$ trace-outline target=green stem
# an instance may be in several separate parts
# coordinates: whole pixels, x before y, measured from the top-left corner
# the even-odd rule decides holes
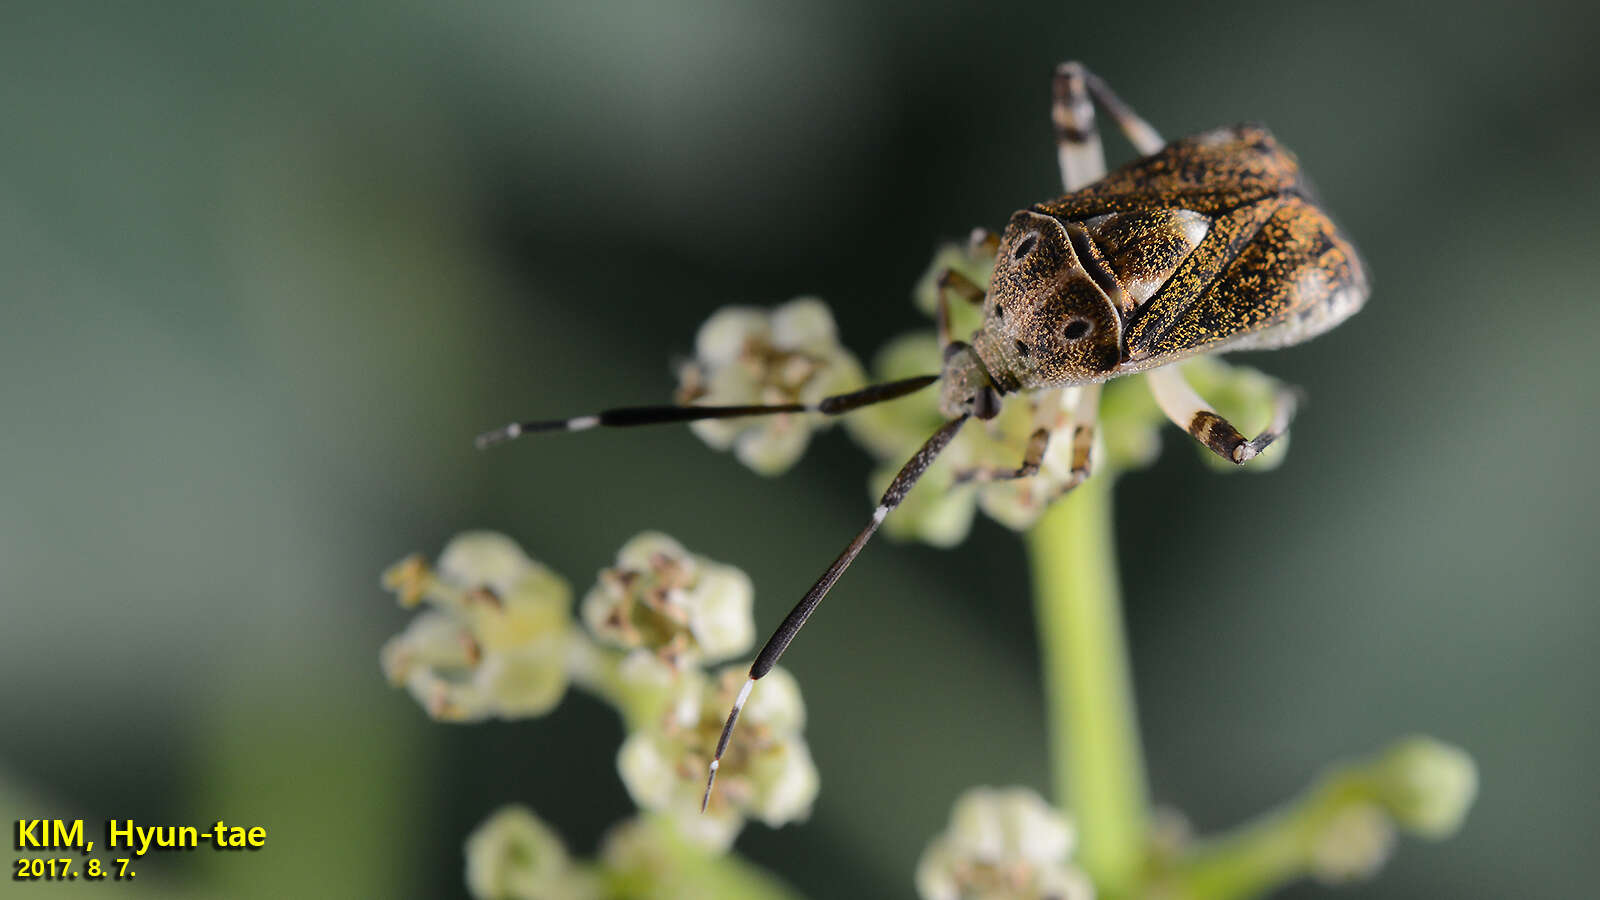
[[[1400,741],[1378,755],[1333,767],[1293,802],[1227,834],[1192,847],[1162,876],[1164,895],[1192,900],[1240,900],[1261,896],[1308,873],[1337,881],[1372,869],[1383,861],[1394,829],[1439,840],[1456,832],[1476,793],[1477,771],[1470,757],[1458,748],[1421,736]]]
[[[628,731],[640,730],[653,723],[670,698],[670,687],[641,684],[626,684],[622,676],[621,667],[625,653],[601,646],[575,625],[567,649],[567,669],[573,684],[586,690],[617,708]]]
[[[1112,516],[1111,473],[1101,472],[1052,507],[1028,535],[1048,708],[1053,774],[1058,803],[1071,812],[1081,836],[1080,861],[1105,896],[1125,896],[1132,892],[1141,876],[1146,852],[1147,800],[1142,756],[1121,615]]]
[[[1308,866],[1309,843],[1336,809],[1320,799],[1314,802],[1269,814],[1227,836],[1209,841],[1193,850],[1178,865],[1174,880],[1177,886],[1170,892],[1187,900],[1239,900],[1261,896],[1271,889],[1288,883],[1305,874]]]

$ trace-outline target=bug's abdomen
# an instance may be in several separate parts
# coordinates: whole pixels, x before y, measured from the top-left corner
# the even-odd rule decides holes
[[[1127,363],[1139,369],[1202,350],[1272,348],[1301,342],[1328,330],[1359,309],[1368,294],[1366,274],[1356,251],[1322,210],[1301,195],[1290,193],[1266,198],[1217,217],[1207,237],[1129,325],[1127,345]]]

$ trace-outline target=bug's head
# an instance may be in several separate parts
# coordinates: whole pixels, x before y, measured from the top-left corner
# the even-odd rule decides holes
[[[945,346],[940,388],[940,411],[948,420],[968,415],[981,420],[993,419],[999,413],[1001,405],[1000,394],[973,348],[964,342],[957,341]]]
[[[1026,210],[1014,214],[1000,240],[990,292],[985,302],[983,328],[974,339],[976,351],[999,381],[1015,380],[1020,387],[1081,383],[1102,380],[1121,362],[1122,323],[1111,296],[1121,292],[1080,226],[1066,225],[1054,217]]]

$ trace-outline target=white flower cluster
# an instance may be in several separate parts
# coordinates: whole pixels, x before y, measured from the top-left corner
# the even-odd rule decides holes
[[[750,817],[774,827],[805,818],[818,791],[819,777],[802,734],[805,713],[798,685],[784,669],[774,669],[753,693],[724,759],[709,812],[701,816],[699,802],[711,755],[745,669],[734,665],[714,677],[701,666],[748,652],[754,641],[753,586],[743,571],[692,553],[667,535],[646,531],[625,544],[582,601],[582,617],[593,637],[577,626],[571,613],[572,592],[566,581],[529,557],[508,537],[492,532],[470,532],[451,540],[433,568],[417,555],[390,566],[381,579],[405,606],[430,605],[383,648],[380,661],[392,684],[406,687],[429,715],[441,721],[462,722],[539,716],[556,706],[573,682],[616,705],[630,731],[618,754],[619,774],[639,807],[674,820],[683,836],[708,849],[726,850]],[[526,835],[525,820],[515,817],[494,833]]]

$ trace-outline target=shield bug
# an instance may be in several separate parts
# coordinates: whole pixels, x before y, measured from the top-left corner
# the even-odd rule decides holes
[[[1369,284],[1356,250],[1325,212],[1294,158],[1263,126],[1249,124],[1218,128],[1168,143],[1080,63],[1065,63],[1054,73],[1052,115],[1065,194],[1015,213],[1001,235],[978,231],[973,239],[995,256],[993,276],[988,291],[951,269],[940,273],[938,323],[945,361],[941,373],[871,386],[812,404],[634,407],[557,420],[515,423],[479,436],[480,448],[532,433],[787,413],[840,414],[940,384],[940,410],[947,419],[893,478],[867,523],[785,618],[758,654],[724,726],[708,775],[706,800],[738,717],[757,680],[770,671],[821,600],[927,468],[969,419],[994,419],[1006,398],[1073,387],[1080,391],[1071,415],[1072,475],[1063,490],[1088,478],[1100,385],[1110,379],[1142,372],[1164,414],[1224,460],[1244,464],[1286,431],[1295,408],[1295,392],[1282,390],[1267,429],[1248,440],[1191,388],[1173,364],[1200,354],[1283,347],[1305,341],[1337,325],[1364,304]],[[1095,103],[1110,116],[1142,157],[1107,175],[1095,119]],[[965,472],[965,480],[1024,479],[1038,473],[1053,430],[1038,429],[1017,468]],[[982,306],[982,326],[964,342],[949,335],[951,299]]]

